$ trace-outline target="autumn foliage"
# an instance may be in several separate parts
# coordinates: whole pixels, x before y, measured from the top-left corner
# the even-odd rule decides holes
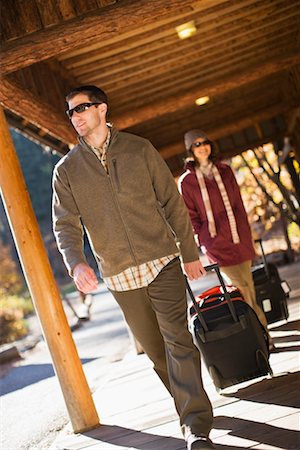
[[[0,344],[4,344],[15,340],[22,337],[27,333],[27,329],[25,317],[33,311],[31,300],[23,294],[24,288],[23,282],[15,262],[11,256],[9,247],[4,245],[0,240],[0,295]]]

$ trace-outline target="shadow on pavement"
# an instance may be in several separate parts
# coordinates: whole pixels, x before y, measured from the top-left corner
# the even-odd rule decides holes
[[[185,441],[182,439],[157,435],[118,426],[102,425],[100,427],[82,434],[82,438],[87,437],[99,441],[99,449],[105,449],[105,444],[109,444],[117,446],[119,445],[123,449],[127,447],[131,449],[133,447],[136,449],[151,449],[155,448],[159,449],[164,448],[170,448],[177,450],[185,449]]]
[[[271,333],[273,331],[299,331],[300,329],[300,320],[295,320],[279,325],[280,326],[275,326],[270,329]]]
[[[21,389],[38,382],[51,377],[55,376],[52,364],[32,364],[26,365],[12,368],[12,370],[5,376],[0,379],[0,395],[5,395],[11,392]],[[91,358],[87,359],[81,359],[82,364],[88,363],[94,360],[96,358]]]
[[[214,428],[217,429],[231,430],[227,435],[236,436],[243,439],[255,441],[263,444],[272,446],[272,448],[281,448],[286,450],[299,449],[300,447],[300,437],[298,431],[288,429],[254,421],[236,418],[231,418],[227,416],[216,416],[214,422]],[[231,448],[222,445],[216,447],[219,449]]]
[[[238,390],[238,391],[232,394],[221,394],[227,397],[233,397],[249,401],[298,408],[300,405],[299,395],[300,389],[300,379],[299,372],[293,372],[280,376],[276,376],[270,379],[265,379],[259,382]]]

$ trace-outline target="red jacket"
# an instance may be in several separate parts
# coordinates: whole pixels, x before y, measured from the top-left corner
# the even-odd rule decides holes
[[[205,248],[206,252],[210,259],[216,262],[221,266],[227,266],[239,264],[247,260],[252,260],[255,256],[255,252],[250,228],[247,216],[240,193],[240,190],[232,170],[228,165],[220,162],[216,164],[228,195],[235,218],[240,239],[240,244],[234,244],[232,240],[231,232],[227,215],[220,191],[214,178],[211,179],[204,177],[214,217],[217,232],[217,236],[213,238],[209,234],[207,217],[198,182],[195,171],[195,163],[192,161],[187,163],[186,171],[179,179],[179,187],[189,212],[195,233],[198,237],[199,245]]]

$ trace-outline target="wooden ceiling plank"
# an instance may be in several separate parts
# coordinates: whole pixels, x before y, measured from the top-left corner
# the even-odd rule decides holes
[[[198,12],[202,14],[206,13],[213,7],[226,5],[231,0],[205,0],[205,5],[200,2],[196,2],[188,8],[184,9],[181,13],[178,9],[177,14],[174,13],[162,18],[158,14],[156,19],[141,27],[130,29],[129,26],[127,31],[119,35],[111,35],[108,39],[96,40],[91,44],[85,44],[58,56],[61,61],[68,61],[69,59],[80,58],[84,58],[86,51],[99,53],[99,51],[103,52],[103,49],[110,54],[110,49],[113,49],[113,55],[116,51],[119,53],[124,51],[129,48],[134,48],[139,46],[139,36],[143,35],[144,43],[151,43],[164,36],[170,34],[170,27],[174,27],[180,24],[184,21],[188,21],[191,17],[194,18],[194,14]],[[160,29],[164,30],[163,35],[157,35]],[[242,0],[249,3],[252,0]],[[175,29],[173,34],[176,35]]]
[[[98,70],[93,76],[81,77],[78,74],[78,79],[84,84],[98,84],[104,88],[109,92],[113,83],[118,79],[118,90],[121,91],[126,85],[126,98],[129,103],[130,93],[136,99],[139,87],[146,80],[142,76],[144,73],[147,78],[147,84],[153,88],[158,85],[163,93],[165,84],[169,91],[172,84],[182,83],[185,79],[191,80],[201,71],[201,78],[205,81],[206,74],[213,72],[216,76],[218,71],[227,67],[231,68],[246,61],[251,65],[251,60],[256,61],[259,54],[264,54],[271,59],[274,53],[278,55],[281,49],[284,54],[287,48],[292,48],[294,44],[292,32],[292,28],[288,26],[287,30],[282,30],[281,34],[281,38],[279,42],[276,33],[272,34],[271,40],[255,40],[247,46],[247,54],[245,54],[245,46],[243,42],[239,40],[225,53],[223,49],[218,49],[205,55],[198,52],[188,55],[188,63],[172,57],[170,57],[167,67],[163,67],[168,79],[165,79],[164,73],[160,72],[160,67],[153,63],[150,74],[149,69],[133,70],[130,76],[124,78],[122,74],[116,74],[110,71],[110,77],[104,81]],[[132,74],[139,79],[139,83],[134,83],[134,92],[131,93]],[[145,92],[141,88],[140,93],[145,104],[146,102]],[[201,69],[205,60],[205,70]],[[116,93],[117,98],[121,99],[119,93]],[[165,60],[161,58],[161,66]],[[152,95],[151,90],[146,93]]]
[[[232,134],[238,132],[243,129],[253,126],[258,122],[269,119],[281,113],[292,110],[298,107],[294,106],[296,104],[292,105],[288,102],[284,102],[273,106],[251,116],[241,118],[239,121],[233,121],[233,122],[212,130],[208,129],[204,131],[214,140],[219,139]],[[160,154],[165,160],[180,153],[184,152],[183,141],[182,139],[182,143],[178,143],[164,148],[159,150]],[[297,100],[299,105],[300,99]]]
[[[180,129],[199,128],[199,124],[203,127],[213,123],[218,127],[224,122],[224,117],[231,121],[238,121],[240,117],[245,117],[250,114],[255,114],[265,108],[269,108],[276,104],[280,103],[284,100],[293,99],[295,97],[283,97],[278,86],[281,77],[276,76],[275,78],[271,78],[270,83],[262,82],[258,84],[251,84],[224,94],[217,97],[202,108],[197,107],[194,103],[188,108],[179,111],[175,114],[163,116],[160,121],[159,130],[159,138],[160,144],[155,144],[159,147],[170,141],[170,135],[177,139],[178,133],[173,130],[177,130],[180,123]],[[142,134],[151,139],[156,134],[157,126],[155,119],[129,129],[130,132],[137,134]]]
[[[42,128],[48,133],[58,139],[67,144],[76,142],[76,139],[74,131],[68,120],[63,113],[56,110],[50,105],[46,105],[43,100],[32,94],[31,92],[10,79],[6,77],[1,80],[0,87],[0,103],[5,108],[24,118],[38,127]],[[14,95],[12,96],[12,91]]]
[[[109,94],[110,104],[112,109],[118,110],[118,114],[121,115],[123,110],[124,112],[127,107],[134,108],[136,109],[144,106],[145,102],[141,95],[140,99],[136,96],[131,96],[128,90],[129,103],[125,106],[124,93],[124,89],[122,92],[122,96],[118,97],[118,92],[108,92]],[[182,94],[182,86],[177,83],[166,87],[167,95],[164,97],[170,97],[172,96],[180,98]],[[197,98],[199,84],[199,78],[195,78],[192,83],[189,83],[189,79],[183,79],[184,86],[187,85],[185,89],[189,91],[194,93],[194,99]],[[160,98],[163,92],[159,86],[156,90],[152,89],[151,83],[149,83],[149,89],[147,89],[147,94],[150,99]],[[195,104],[194,102],[185,106],[188,107]],[[214,96],[211,100],[212,101],[216,100]],[[271,77],[269,75],[267,78]]]
[[[64,96],[65,98],[66,93],[70,91],[72,87],[79,84],[77,81],[73,82],[75,80],[65,78],[65,73],[61,75],[59,71],[56,68],[56,64],[50,64],[43,62],[27,67],[16,72],[12,75],[24,88],[29,90],[34,95],[43,99],[46,104],[50,104],[56,108],[60,108],[62,112],[65,107]]]
[[[59,59],[64,62],[64,66],[69,70],[82,65],[86,65],[88,61],[95,62],[100,58],[102,60],[114,61],[131,59],[126,57],[127,53],[132,54],[136,57],[144,55],[154,49],[160,49],[160,53],[163,50],[165,45],[173,45],[177,42],[183,50],[190,45],[194,45],[195,38],[179,41],[174,27],[179,24],[177,16],[173,21],[162,26],[157,20],[157,28],[154,34],[153,29],[146,33],[142,27],[139,35],[137,30],[134,37],[128,38],[114,44],[109,39],[109,43],[103,42],[99,43],[97,49],[92,51],[88,48],[81,54],[74,57],[71,52],[61,55]],[[206,12],[204,17],[198,16],[194,13],[185,19],[188,20],[195,20],[196,24],[201,21],[201,34],[212,29],[216,32],[215,21],[216,12]],[[247,0],[241,4],[236,2],[228,8],[224,5],[222,12],[224,15],[237,9],[253,3],[253,0]],[[264,3],[262,6],[257,6],[259,15],[261,8],[270,13],[271,11],[270,7]],[[227,16],[223,23],[227,24],[232,21],[232,18]],[[167,38],[165,43],[164,39]]]
[[[289,83],[291,87],[291,90],[295,93],[300,93],[300,65],[299,65],[292,68],[291,69],[289,73]]]
[[[75,8],[78,15],[81,14],[79,15],[85,14],[90,11],[94,11],[99,5],[97,4],[97,0],[75,0],[74,3]]]
[[[283,38],[280,42],[280,46],[275,42],[272,46],[268,47],[269,51],[268,53],[257,43],[256,53],[253,53],[253,58],[251,59],[242,51],[231,54],[223,52],[223,56],[216,67],[212,62],[206,64],[205,68],[200,71],[194,68],[197,64],[197,60],[193,59],[193,64],[180,65],[180,71],[175,65],[174,70],[167,72],[165,77],[162,73],[158,76],[153,76],[143,80],[140,74],[139,78],[139,82],[132,85],[132,79],[126,79],[124,80],[120,77],[115,77],[112,84],[109,79],[107,84],[103,83],[99,83],[97,78],[80,80],[84,84],[96,84],[102,87],[108,94],[112,92],[112,98],[118,99],[117,108],[122,104],[122,99],[125,93],[125,107],[132,101],[136,102],[139,96],[143,99],[142,104],[147,104],[147,98],[160,97],[164,96],[164,90],[168,91],[168,97],[173,85],[178,91],[178,87],[183,86],[185,90],[192,89],[199,84],[199,73],[201,76],[201,80],[204,85],[212,79],[217,78],[220,71],[220,77],[228,75],[235,75],[236,72],[245,70],[245,66],[255,66],[269,58],[272,60],[286,54],[286,49],[291,47],[291,45],[285,47],[290,41]],[[145,82],[148,87],[146,93],[144,86]],[[199,62],[197,67],[201,68],[201,63]],[[117,81],[117,89],[113,87]],[[207,58],[203,61],[209,61]],[[126,93],[123,92],[126,88]]]
[[[184,133],[189,129],[200,128],[204,130],[211,130],[223,128],[227,124],[239,123],[242,118],[254,116],[261,113],[265,109],[269,109],[282,103],[282,99],[280,99],[276,102],[263,102],[261,105],[257,104],[248,109],[244,108],[237,111],[233,111],[229,110],[228,105],[225,105],[224,114],[221,118],[221,113],[215,115],[212,110],[206,115],[204,111],[198,112],[192,117],[190,115],[182,116],[182,121],[179,115],[177,123],[170,125],[166,123],[159,128],[159,135],[154,131],[146,133],[143,127],[137,129],[137,131],[130,129],[128,130],[138,135],[142,135],[150,140],[157,149],[160,149],[168,147],[174,143],[183,142]],[[187,120],[189,116],[191,120]]]
[[[125,81],[126,77],[132,77],[133,71],[133,67],[128,68],[126,63],[124,67],[121,62],[114,69],[108,70],[103,75],[101,63],[100,65],[101,69],[100,75],[101,83],[105,84],[107,80],[113,82],[111,75],[122,71],[120,78]],[[215,34],[208,43],[204,41],[199,49],[196,53],[201,59],[201,51],[211,49],[213,55],[213,50],[220,52],[220,46],[225,46],[227,42],[222,40],[221,35]],[[262,37],[267,26],[265,23],[262,23],[262,31],[261,35],[259,34],[260,26],[256,25],[255,30],[250,29],[244,30],[243,26],[240,28],[242,36],[239,36],[244,39],[244,36],[248,35],[252,42],[255,38],[253,36],[257,36],[256,40],[258,45],[260,44],[260,37]],[[134,74],[137,75],[147,72],[147,76],[151,76],[151,71],[156,78],[157,76],[157,67],[153,61],[150,69],[147,65],[143,58],[138,65],[134,67]],[[160,57],[156,64],[160,65],[164,61],[163,67],[167,72],[171,66],[176,67],[181,66],[180,58],[176,58],[168,57],[167,62],[165,58]],[[271,22],[272,24],[271,29],[275,32],[279,25],[284,19],[281,14],[276,17],[274,17]],[[288,25],[292,28],[294,24],[299,29],[300,13],[296,14],[293,14],[293,18]],[[89,82],[93,81],[94,77],[99,77],[99,68],[97,71],[93,71],[93,74],[85,74],[85,76]],[[232,42],[234,35],[234,41],[240,41],[239,37],[235,34],[227,32],[228,38],[228,42]],[[184,61],[189,60],[193,57],[193,53],[190,54],[183,51],[181,57]],[[78,74],[78,78],[80,78],[80,74]]]
[[[91,51],[89,48],[85,48],[84,53],[74,57],[69,57],[69,52],[66,54],[67,58],[64,58],[64,54],[58,57],[59,61],[69,70],[77,69],[76,71],[86,64],[101,63],[107,61],[106,65],[109,63],[110,59],[123,61],[130,59],[131,55],[138,56],[142,56],[147,53],[160,48],[163,49],[166,45],[173,46],[176,38],[177,41],[177,35],[174,39],[174,32],[172,28],[170,28],[168,24],[155,33],[156,40],[153,43],[153,30],[150,31],[148,39],[143,39],[143,45],[135,36],[132,38],[124,39],[113,45],[109,39],[109,44],[104,45],[100,48]]]
[[[15,73],[14,76],[15,81],[21,86],[26,86],[26,90],[27,89],[34,94],[36,94],[36,82],[32,72],[32,68],[31,67],[27,67],[22,70]]]
[[[162,55],[167,54],[169,63],[178,63],[175,65],[179,66],[188,59],[193,61],[208,58],[212,60],[225,52],[219,45],[210,50],[199,48],[191,48],[189,52],[184,48],[172,45],[168,48],[160,49],[148,53],[147,58],[136,57],[126,60],[119,60],[112,64],[104,60],[99,60],[90,64],[84,65],[72,72],[76,73],[77,77],[82,79],[91,77],[98,73],[99,77],[99,69],[103,73],[109,76],[126,71],[138,71],[149,64],[153,68],[159,67],[166,58]],[[278,30],[272,30],[267,31],[259,40],[254,40],[249,44],[248,38],[242,35],[240,39],[236,39],[231,43],[229,53],[243,46],[247,44],[247,51],[255,46],[259,46],[268,45],[270,41],[274,41],[278,42]],[[286,27],[281,27],[280,42],[283,36],[292,35],[294,30],[289,23]]]
[[[152,85],[152,81],[154,81],[154,85],[157,84],[161,84],[163,88],[163,82],[167,83],[169,88],[169,82],[173,80],[176,84],[179,80],[176,80],[176,76],[181,79],[182,74],[184,77],[188,72],[192,72],[197,73],[191,69],[191,64],[187,64],[185,68],[186,72],[183,69],[182,61],[178,66],[180,67],[180,72],[176,66],[174,73],[167,73],[166,80],[163,73],[159,73],[159,78],[157,75],[157,69],[153,76],[153,80],[150,79],[148,74],[147,79],[147,83]],[[134,87],[136,93],[139,88],[139,84],[142,84],[145,80],[140,75],[138,83],[134,77],[134,80],[129,80],[125,83],[128,90],[130,90],[130,85],[133,81]],[[99,75],[99,80],[95,77],[94,82],[95,80],[105,86],[106,90],[110,89],[110,83],[115,85],[115,79],[113,78],[109,79],[107,84],[103,83],[103,78]],[[118,82],[119,90],[123,89],[122,83],[122,79],[123,78],[119,77]],[[228,59],[230,59],[230,50],[225,51],[227,52],[223,52],[228,54]],[[254,39],[257,43],[259,46],[259,39]],[[83,79],[86,81],[92,81],[92,79]],[[207,59],[205,55],[201,58]],[[291,32],[294,30],[291,26]],[[247,44],[245,41],[244,45],[246,46]],[[228,45],[229,50],[231,45]],[[238,41],[242,41],[240,38]],[[212,55],[214,53],[211,51]],[[187,75],[190,76],[191,74]]]
[[[109,89],[108,92],[110,103],[112,109],[117,109],[119,114],[127,109],[130,104],[137,108],[141,107],[157,98],[161,98],[164,87],[162,86],[154,86],[151,81],[147,83],[148,87],[146,92],[139,92],[133,92],[128,88],[124,94],[124,91],[112,91],[110,95]],[[187,76],[181,78],[180,82],[175,80],[170,80],[169,84],[165,82],[165,89],[168,89],[168,97],[173,96],[177,97],[182,95],[182,86],[184,86],[185,90],[190,90],[194,92],[199,83],[199,77],[191,77]],[[213,75],[202,80],[204,84],[210,82]],[[194,101],[193,103],[190,105],[194,105]]]
[[[179,81],[185,82],[187,78],[191,80],[197,76],[198,71],[192,70],[191,65],[187,66],[183,72],[182,67],[182,63],[180,66],[180,71],[176,70],[175,72],[171,73],[167,73],[165,77],[161,72],[159,76],[155,75],[152,80],[149,77],[147,80],[147,84],[152,91],[154,87],[158,87],[157,91],[162,91],[166,86],[169,90],[172,83],[177,85]],[[126,96],[128,99],[130,95],[134,95],[135,99],[140,93],[144,98],[145,94],[143,84],[146,80],[140,77],[138,82],[134,83],[133,88],[130,82],[126,82]],[[119,99],[122,98],[122,92],[123,88],[122,84],[120,80],[118,80],[118,88],[112,91]],[[104,88],[109,91],[110,86],[105,84],[101,83]],[[228,58],[230,61],[230,50],[226,51],[228,52],[223,52],[228,54]],[[259,39],[254,39],[255,43],[256,41],[259,45]],[[241,40],[246,49],[247,44]],[[204,54],[203,59],[206,60],[207,58]],[[295,32],[299,28],[295,28]],[[274,33],[278,33],[277,29]],[[291,28],[292,33],[294,28]],[[285,33],[284,29],[283,31],[284,35]],[[229,44],[227,48],[230,48]],[[249,60],[249,66],[251,63]],[[150,96],[151,94],[150,90],[149,92]],[[100,78],[98,82],[100,82]]]
[[[22,27],[25,31],[25,33],[30,33],[34,32],[42,25],[41,18],[37,9],[36,2],[35,0],[27,0],[26,2],[18,1],[16,14],[19,16],[19,19],[22,24]]]
[[[63,20],[69,20],[73,19],[76,15],[76,14],[73,2],[72,0],[57,0],[57,7]]]
[[[56,81],[60,84],[63,95],[70,91],[71,88],[80,84],[79,80],[78,80],[69,73],[65,71],[65,70],[58,61],[53,59],[48,61],[44,63],[40,63],[40,64],[44,64],[48,66],[49,70],[51,70],[55,76]]]
[[[207,4],[212,3],[216,4],[219,0],[202,2],[201,0],[174,0],[171,2],[161,2],[161,0],[139,0],[139,3],[133,0],[129,0],[123,5],[116,4],[98,10],[77,20],[71,20],[40,32],[34,33],[17,40],[13,44],[9,43],[2,46],[2,76],[19,69],[59,54],[78,46],[95,42],[95,39],[100,40],[105,39],[125,33],[129,29],[134,29],[151,24],[153,24],[153,11],[155,11],[156,16],[166,20],[172,15],[187,11],[195,5],[202,5],[203,10],[207,9]]]
[[[118,114],[129,109],[140,108],[146,107],[150,102],[154,108],[156,98],[162,102],[171,97],[177,97],[181,98],[183,92],[194,92],[195,96],[190,104],[194,104],[196,98],[208,95],[212,100],[212,92],[209,88],[205,94],[205,86],[210,86],[210,84],[219,83],[223,79],[236,78],[239,74],[247,72],[249,65],[246,56],[241,56],[240,61],[231,60],[226,60],[216,68],[207,66],[206,70],[201,72],[201,74],[188,72],[182,77],[170,79],[169,86],[166,80],[165,88],[159,83],[156,89],[152,84],[152,79],[144,80],[147,89],[144,88],[144,99],[142,90],[140,94],[140,101],[138,101],[137,93],[132,94],[128,82],[128,92],[126,82],[116,79],[118,86],[118,92],[114,91],[106,86],[89,80],[87,84],[97,84],[108,93],[110,104],[113,109],[118,110]],[[256,56],[251,61],[251,66],[254,67],[264,64],[266,60],[265,52],[258,48]],[[280,48],[274,46],[274,51],[269,53],[269,62],[280,59],[284,55],[283,51],[284,47]],[[122,101],[118,96],[119,88],[122,92],[122,88],[125,95],[125,100]],[[203,87],[200,92],[196,95],[200,80]],[[112,91],[114,95],[110,95]],[[232,62],[236,63],[233,66]],[[126,99],[126,92],[128,93]],[[153,112],[155,117],[155,110]]]
[[[74,3],[76,10],[77,14],[80,15],[87,13],[87,12],[95,10],[99,5],[97,4],[97,0],[75,0]]]
[[[245,28],[244,24],[241,20],[234,24],[226,20],[224,23],[216,28],[214,23],[209,21],[207,26],[201,22],[201,35],[195,36],[191,39],[180,41],[175,34],[172,29],[168,28],[162,32],[160,29],[155,34],[155,39],[153,43],[153,33],[151,33],[152,39],[144,43],[143,40],[133,39],[137,48],[131,48],[131,43],[126,40],[127,44],[125,47],[118,45],[116,51],[112,51],[111,46],[108,49],[104,48],[101,52],[97,50],[91,53],[87,50],[86,54],[74,59],[64,61],[64,65],[69,71],[76,67],[76,73],[80,75],[90,71],[90,66],[94,69],[98,62],[102,71],[105,67],[109,73],[117,63],[121,68],[123,63],[132,64],[135,62],[140,63],[142,56],[145,63],[152,61],[156,55],[161,55],[163,51],[169,55],[176,52],[177,53],[186,54],[189,50],[194,51],[197,49],[201,51],[205,42],[206,46],[210,39],[213,43],[217,39],[225,40],[226,36],[230,40],[236,39],[244,34]],[[261,21],[257,18],[255,27],[250,27],[252,31],[257,33],[260,22],[266,29],[269,22]],[[280,11],[279,12],[280,18],[284,13],[284,20],[287,21],[287,11]],[[298,10],[294,9],[291,13],[293,15]],[[267,11],[272,11],[269,6]],[[256,15],[259,17],[259,10]]]
[[[47,0],[47,5],[45,5],[45,1],[43,0],[35,0],[36,2],[39,13],[43,25],[43,29],[57,24],[61,21],[62,17],[59,8],[57,8],[57,4],[56,0]]]
[[[11,0],[4,5],[4,1],[1,1],[1,35],[2,33],[1,41],[3,42],[8,40],[15,39],[27,33],[35,32],[41,28],[42,24],[36,4],[34,0],[28,0],[25,2],[22,0]]]
[[[240,86],[265,77],[273,73],[283,71],[300,62],[300,53],[297,52],[267,63],[263,64],[232,77],[229,77],[218,82],[215,81],[205,86],[201,84],[199,88],[185,94],[180,97],[164,99],[145,106],[118,116],[114,116],[114,122],[122,129],[127,128],[141,122],[148,120],[153,117],[158,117],[164,114],[170,113],[185,107],[194,102],[194,99],[205,95],[212,96],[222,93]]]

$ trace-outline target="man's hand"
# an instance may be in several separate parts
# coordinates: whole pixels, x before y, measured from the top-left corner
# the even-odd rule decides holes
[[[205,275],[206,275],[206,272],[200,260],[197,260],[192,262],[183,264],[184,270],[189,280],[196,280]]]
[[[98,288],[98,281],[97,279],[94,271],[88,264],[84,263],[81,263],[76,265],[73,271],[73,278],[75,283],[78,290],[86,294],[90,293],[94,291]]]

